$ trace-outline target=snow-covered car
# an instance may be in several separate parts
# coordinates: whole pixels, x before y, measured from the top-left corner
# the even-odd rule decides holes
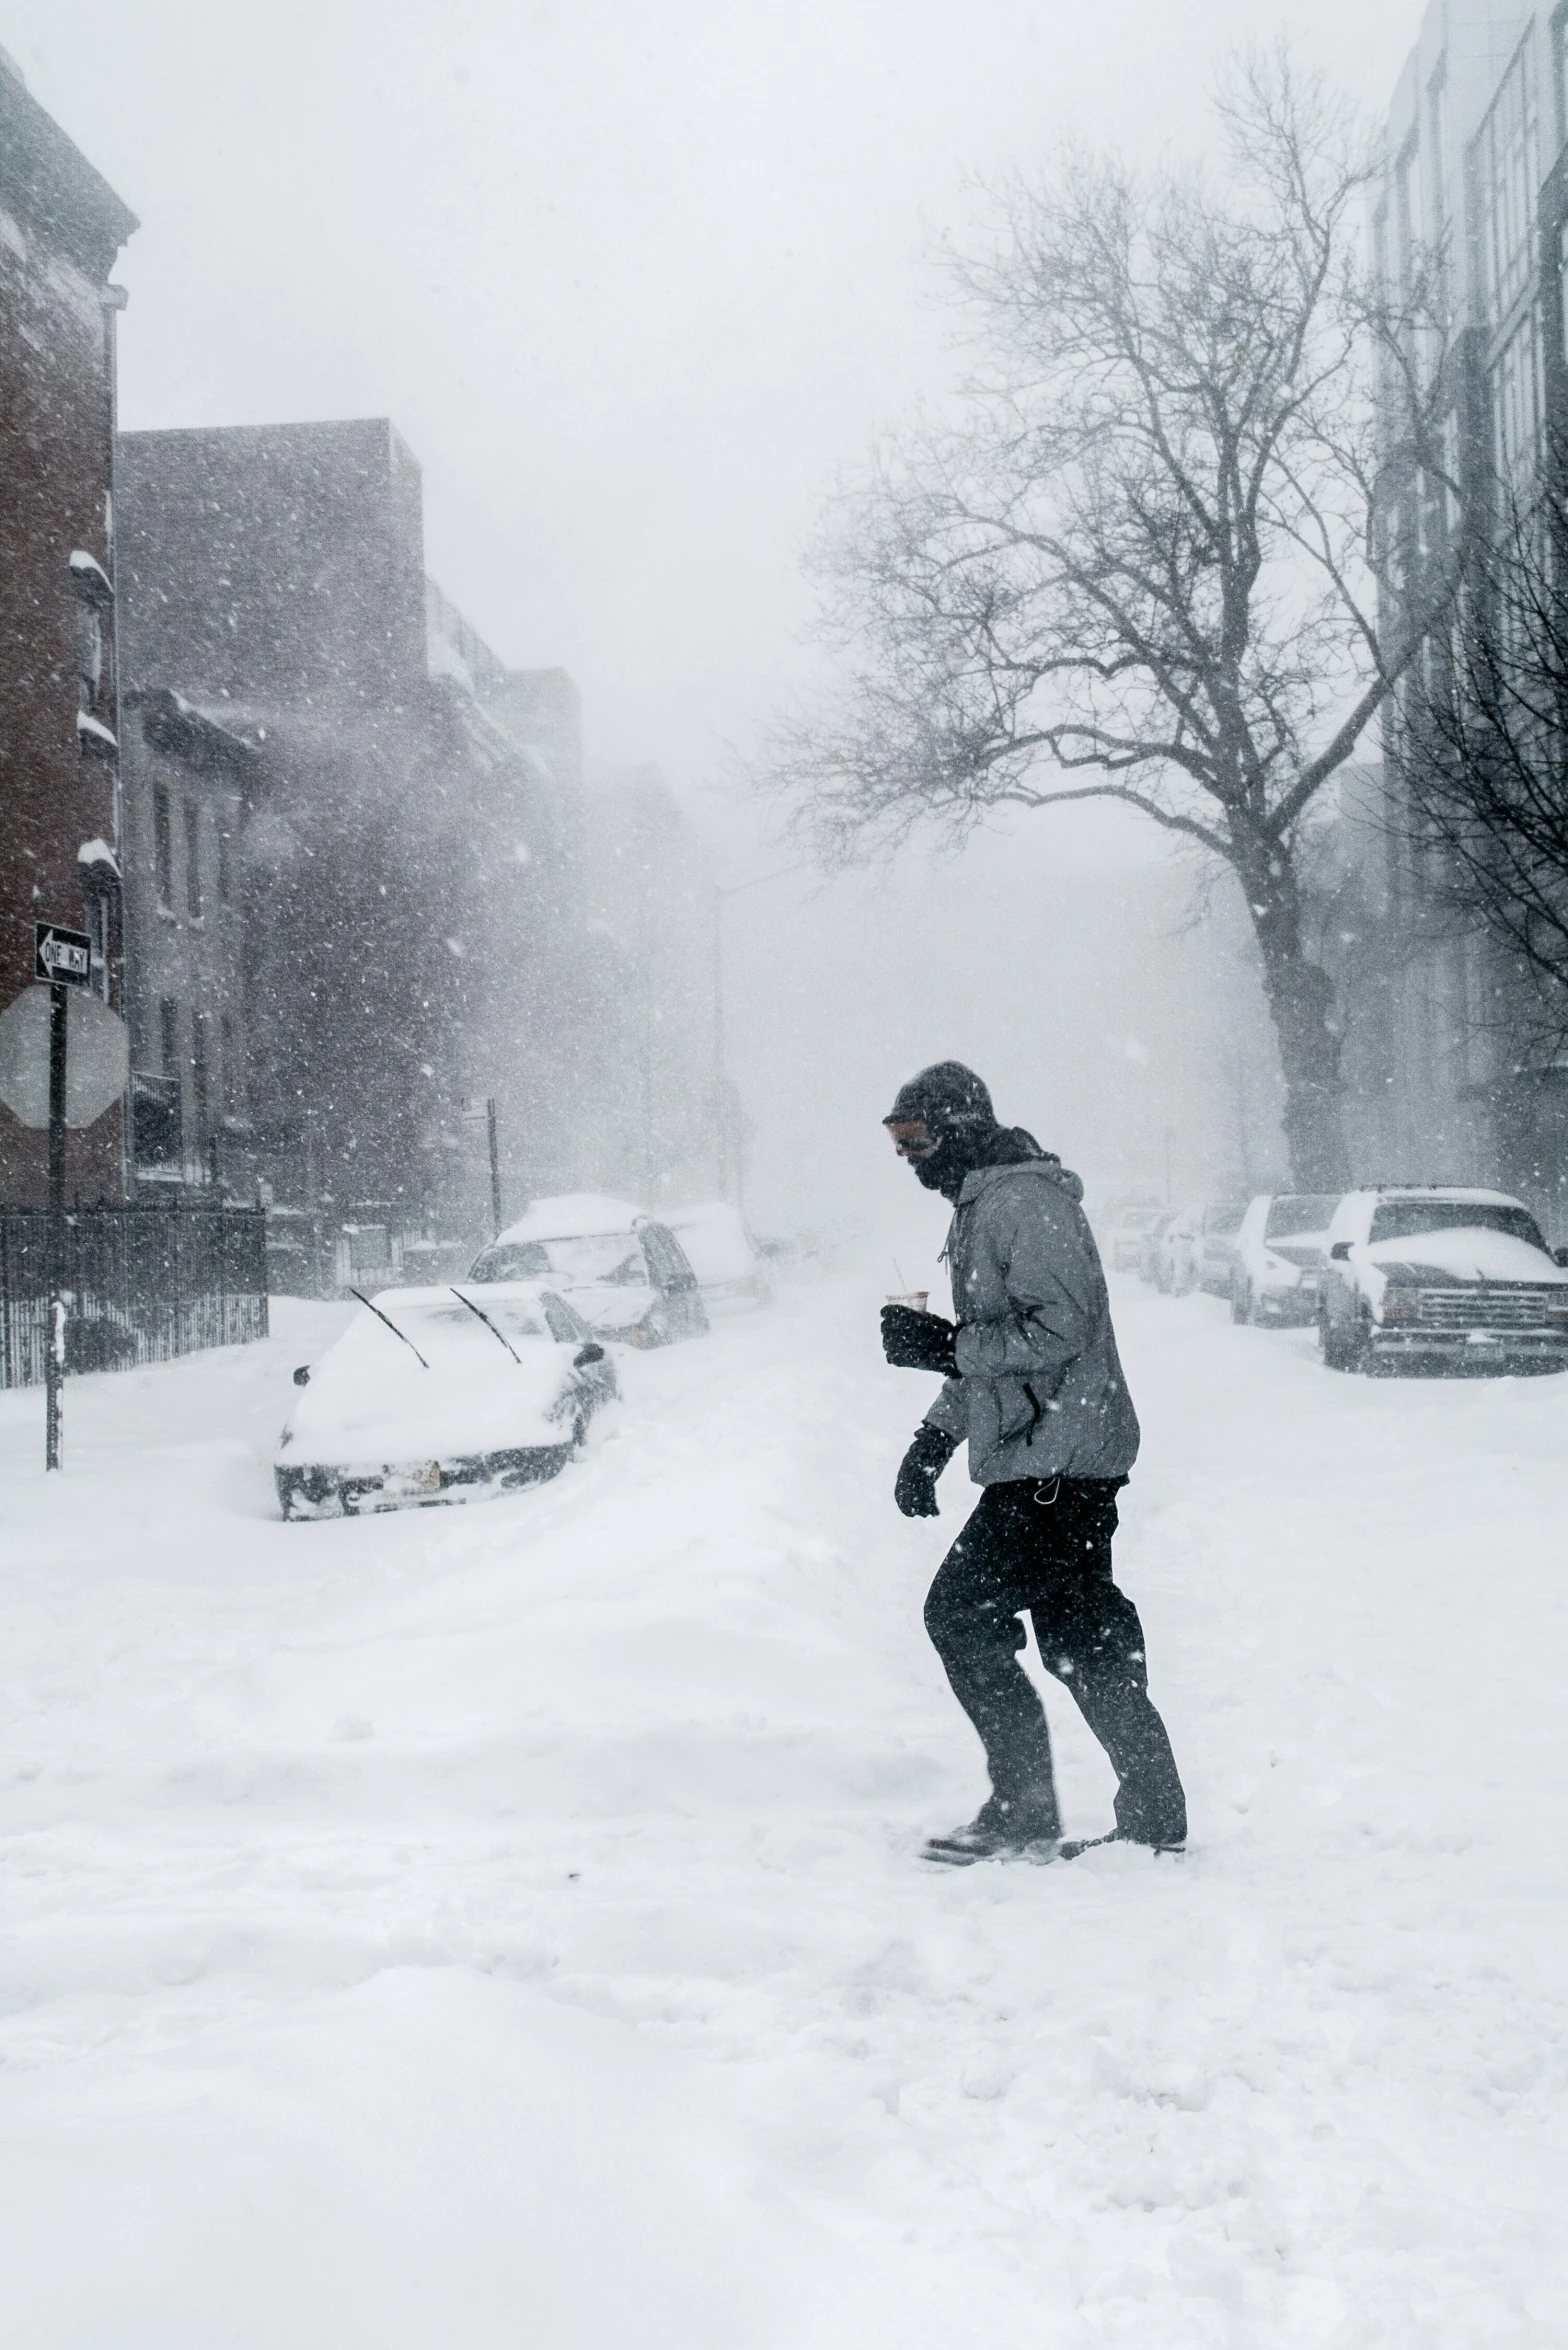
[[[1502,1192],[1445,1185],[1355,1191],[1344,1195],[1330,1224],[1319,1323],[1323,1360],[1331,1368],[1353,1372],[1403,1360],[1425,1369],[1513,1370],[1529,1366],[1568,1368],[1568,1271],[1546,1245],[1535,1220],[1520,1201]]]
[[[1310,1323],[1317,1319],[1323,1266],[1327,1260],[1328,1228],[1341,1195],[1267,1194],[1251,1199],[1235,1238],[1230,1292],[1233,1320],[1239,1323]]]
[[[662,1219],[693,1268],[703,1300],[710,1312],[744,1311],[765,1306],[772,1301],[773,1289],[766,1265],[739,1209],[726,1201],[714,1201],[666,1213]]]
[[[1223,1296],[1229,1294],[1235,1235],[1245,1211],[1246,1202],[1210,1202],[1192,1203],[1176,1210],[1164,1227],[1154,1251],[1154,1285],[1169,1294],[1184,1295],[1199,1287]]]
[[[1158,1202],[1135,1202],[1123,1207],[1113,1222],[1109,1236],[1109,1255],[1112,1268],[1118,1271],[1138,1270],[1146,1237],[1165,1212]]]
[[[358,1313],[318,1362],[294,1372],[302,1392],[282,1432],[273,1470],[283,1517],[319,1517],[473,1498],[537,1483],[558,1473],[584,1441],[593,1416],[619,1393],[614,1366],[581,1316],[561,1297],[535,1283],[488,1286],[478,1297],[448,1286],[384,1289]]]
[[[1201,1209],[1191,1251],[1193,1285],[1215,1295],[1229,1298],[1235,1261],[1236,1238],[1248,1204],[1245,1200],[1206,1202]]]
[[[472,1285],[537,1279],[568,1299],[601,1339],[620,1341],[639,1348],[657,1347],[705,1334],[709,1325],[696,1274],[672,1232],[630,1203],[594,1193],[538,1200],[476,1257],[466,1278]]]
[[[1175,1219],[1176,1210],[1163,1209],[1153,1219],[1142,1237],[1135,1269],[1142,1280],[1156,1287],[1163,1287],[1163,1272],[1162,1246],[1166,1234]]]
[[[1175,1210],[1165,1219],[1154,1247],[1152,1276],[1155,1287],[1165,1294],[1184,1295],[1196,1285],[1196,1253],[1201,1229],[1202,1205],[1189,1205]]]

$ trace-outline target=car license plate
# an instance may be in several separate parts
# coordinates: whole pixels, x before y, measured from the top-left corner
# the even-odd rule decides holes
[[[394,1492],[431,1492],[439,1490],[441,1481],[439,1462],[410,1464],[389,1470],[384,1477],[385,1489]]]

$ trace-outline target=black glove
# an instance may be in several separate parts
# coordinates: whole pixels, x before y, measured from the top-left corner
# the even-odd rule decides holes
[[[900,1512],[910,1517],[939,1515],[935,1492],[936,1480],[951,1459],[959,1440],[930,1423],[922,1423],[900,1464],[894,1488],[894,1497]]]
[[[939,1372],[946,1376],[956,1375],[956,1326],[941,1316],[890,1303],[881,1309],[881,1334],[886,1360],[890,1365]]]

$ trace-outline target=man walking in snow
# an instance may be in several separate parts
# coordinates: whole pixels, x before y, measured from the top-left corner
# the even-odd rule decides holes
[[[895,1303],[882,1309],[882,1338],[889,1364],[944,1373],[945,1382],[900,1465],[894,1496],[906,1516],[938,1515],[934,1484],[963,1438],[981,1498],[939,1571],[926,1601],[925,1623],[956,1694],[984,1744],[993,1792],[973,1823],[927,1842],[928,1858],[959,1864],[1018,1851],[1040,1859],[1075,1856],[1085,1843],[1062,1844],[1047,1722],[1037,1692],[1018,1662],[1028,1613],[1045,1668],[1068,1688],[1118,1775],[1114,1838],[1169,1851],[1186,1838],[1185,1800],[1164,1724],[1148,1697],[1143,1635],[1135,1606],[1112,1581],[1111,1542],[1118,1518],[1116,1496],[1136,1458],[1140,1431],[1118,1358],[1098,1252],[1081,1207],[1082,1183],[1022,1130],[999,1126],[986,1085],[964,1065],[948,1061],[923,1070],[901,1089],[884,1125],[919,1181],[955,1207],[946,1250],[957,1322]]]

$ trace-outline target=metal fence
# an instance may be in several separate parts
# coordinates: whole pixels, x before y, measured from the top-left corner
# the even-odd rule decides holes
[[[69,1373],[117,1369],[267,1336],[266,1211],[258,1208],[125,1205],[75,1209],[66,1219],[64,1288],[67,1294],[66,1366]],[[48,1218],[46,1210],[0,1207],[0,1389],[43,1383],[48,1339]]]

